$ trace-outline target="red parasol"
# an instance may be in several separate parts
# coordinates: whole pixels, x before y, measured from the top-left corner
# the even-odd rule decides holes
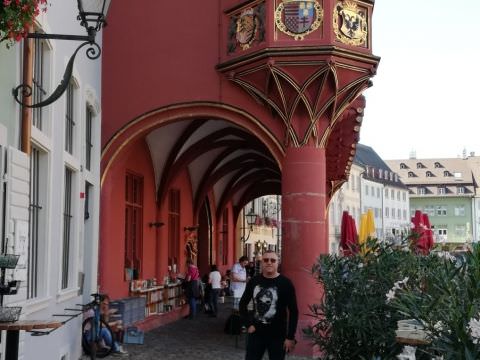
[[[416,242],[416,247],[419,252],[425,255],[429,253],[433,245],[433,236],[431,232],[429,220],[427,214],[423,214],[420,210],[416,210],[414,216],[411,220],[413,225],[412,232],[413,238]],[[425,223],[427,221],[429,226]]]
[[[433,230],[431,229],[431,225],[429,219],[428,214],[424,213],[422,215],[423,219],[423,223],[425,227],[425,235],[424,235],[426,239],[425,244],[426,242],[426,248],[428,254],[433,247],[434,243]]]
[[[341,227],[340,242],[340,246],[344,255],[348,256],[356,252],[355,250],[357,246],[357,237],[355,223],[353,217],[349,215],[347,211],[343,211],[342,218]]]

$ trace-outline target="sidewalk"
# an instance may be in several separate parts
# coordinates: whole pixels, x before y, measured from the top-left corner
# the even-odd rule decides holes
[[[185,319],[166,325],[145,333],[145,341],[143,345],[124,345],[125,350],[129,351],[129,356],[123,359],[148,360],[165,359],[186,360],[243,360],[245,355],[245,343],[246,335],[242,334],[238,336],[225,334],[224,331],[224,325],[231,312],[231,305],[227,303],[223,304],[219,304],[219,313],[217,318],[208,317],[208,315],[200,311],[196,319],[192,320]],[[306,358],[287,356],[287,360],[306,360]],[[269,359],[266,355],[264,359]]]

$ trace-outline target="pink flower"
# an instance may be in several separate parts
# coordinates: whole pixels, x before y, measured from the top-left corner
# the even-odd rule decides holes
[[[9,6],[10,5],[12,0],[4,0],[3,2],[4,6]]]

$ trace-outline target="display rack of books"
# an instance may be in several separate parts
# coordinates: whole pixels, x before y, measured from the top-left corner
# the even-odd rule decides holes
[[[132,286],[131,293],[132,296],[145,297],[145,312],[146,316],[167,312],[171,311],[185,303],[182,286],[180,282],[176,282],[163,285],[144,287],[136,287]]]

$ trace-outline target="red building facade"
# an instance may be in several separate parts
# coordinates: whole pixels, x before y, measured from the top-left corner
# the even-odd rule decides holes
[[[133,269],[134,277],[164,279],[170,266],[183,273],[187,256],[196,258],[201,272],[205,274],[210,264],[217,264],[223,270],[228,269],[241,254],[240,238],[235,232],[240,211],[245,204],[256,197],[269,194],[282,194],[282,270],[295,282],[301,314],[308,313],[308,305],[320,299],[320,289],[303,269],[311,266],[319,254],[328,252],[326,209],[331,196],[348,176],[359,134],[365,102],[361,94],[369,85],[380,59],[371,53],[371,18],[374,1],[290,0],[259,0],[249,1],[219,0],[203,2],[143,2],[132,7],[128,2],[112,2],[103,41],[103,90],[101,227],[100,270],[100,287],[114,298],[127,296],[130,289],[124,269]],[[301,316],[299,330],[308,323],[308,317]],[[306,344],[298,350],[305,353],[311,352]]]

